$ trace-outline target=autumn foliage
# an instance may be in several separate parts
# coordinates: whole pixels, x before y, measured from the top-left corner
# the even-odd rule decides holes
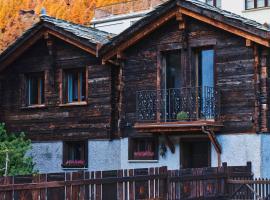
[[[58,18],[70,21],[81,24],[89,24],[93,16],[94,12],[94,8],[122,1],[124,0],[0,0],[0,52],[4,50],[9,44],[21,35],[24,31],[30,27],[39,20],[39,15],[42,9],[45,8],[48,15]]]

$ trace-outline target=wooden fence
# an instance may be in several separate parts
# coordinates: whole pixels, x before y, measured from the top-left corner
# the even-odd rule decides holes
[[[228,196],[227,179],[240,179],[251,177],[251,165],[239,167],[229,167],[224,163],[221,168],[182,169],[180,170],[169,170],[165,167],[157,168],[120,170],[112,171],[81,172],[65,173],[43,174],[32,176],[21,176],[0,178],[0,200],[81,200],[87,199],[92,200],[113,200],[158,199],[180,200],[193,199],[226,199]]]
[[[229,187],[230,193],[229,198],[232,199],[237,199],[242,200],[240,199],[265,200],[270,200],[270,179],[258,178],[254,178],[256,179],[241,179],[243,180],[235,179],[229,179],[227,182]]]

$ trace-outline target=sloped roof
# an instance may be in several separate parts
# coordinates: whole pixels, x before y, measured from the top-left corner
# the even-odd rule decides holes
[[[43,21],[52,24],[58,28],[60,28],[77,36],[84,39],[86,39],[90,42],[93,43],[105,44],[115,35],[110,33],[102,31],[99,30],[91,27],[81,25],[70,22],[64,20],[58,19],[44,15],[40,17],[41,21]]]
[[[148,26],[161,16],[177,7],[182,8],[193,11],[193,12],[207,17],[221,22],[230,25],[236,29],[240,29],[251,34],[256,35],[262,38],[269,39],[270,42],[270,29],[267,27],[253,20],[245,18],[241,16],[228,11],[223,10],[219,8],[209,5],[206,3],[196,0],[170,0],[158,6],[152,11],[146,14],[146,16],[139,20],[127,29],[120,34],[116,36],[111,40],[107,43],[104,46],[101,50],[100,54],[104,54],[113,49],[119,45],[133,36],[142,29]]]
[[[15,52],[18,47],[22,46],[25,42],[29,41],[33,37],[40,31],[44,29],[48,29],[62,34],[65,38],[71,38],[77,42],[82,44],[88,48],[93,50],[95,52],[98,44],[102,45],[109,42],[110,39],[116,35],[95,29],[94,28],[81,25],[66,21],[44,15],[40,17],[40,21],[32,26],[32,27],[28,29],[13,43],[3,52],[1,53],[0,58],[0,63],[1,63],[8,59],[11,54]],[[4,66],[0,66],[0,70],[5,67]]]

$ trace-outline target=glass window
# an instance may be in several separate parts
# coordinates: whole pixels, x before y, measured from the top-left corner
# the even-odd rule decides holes
[[[73,141],[71,142],[64,142],[64,150],[63,155],[64,153],[63,167],[72,168],[82,168],[87,166],[87,142],[81,141],[77,142],[73,142]]]
[[[246,9],[251,9],[255,7],[255,1],[253,0],[246,0]]]
[[[214,6],[214,0],[206,0],[206,3],[210,5]]]
[[[28,74],[27,77],[27,103],[29,106],[34,105],[39,105],[44,103],[44,74],[42,73],[35,73],[31,74]]]
[[[260,7],[265,7],[266,5],[265,4],[265,0],[257,0],[257,5],[258,9]]]
[[[85,98],[86,92],[86,81],[85,70],[79,69],[81,70],[69,70],[65,71],[64,90],[65,103],[69,103],[85,101],[86,97]]]
[[[214,119],[215,115],[215,101],[214,103],[215,98],[214,69],[214,50],[212,49],[199,49],[197,50],[196,67],[196,79],[198,90],[196,95],[200,97],[199,100],[200,101],[198,111],[198,117],[206,119]]]
[[[215,4],[216,7],[221,8],[221,0],[216,0],[216,6]]]
[[[129,142],[130,147],[130,151],[129,155],[130,160],[154,160],[158,159],[157,152],[157,143],[155,138],[132,138],[134,139],[130,139],[130,144]]]
[[[221,0],[206,0],[206,3],[212,6],[217,6],[215,7],[221,8]]]

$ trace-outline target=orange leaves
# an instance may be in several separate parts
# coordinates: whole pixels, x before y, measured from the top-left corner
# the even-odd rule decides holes
[[[95,7],[105,6],[106,5],[119,2],[123,2],[123,0],[0,0],[0,52],[2,51],[11,43],[17,38],[27,29],[34,23],[38,21],[38,17],[40,13],[42,8],[46,8],[47,15],[81,24],[89,24],[93,16]],[[26,11],[33,10],[37,14],[33,15],[27,12],[23,14],[20,14],[20,10]]]

